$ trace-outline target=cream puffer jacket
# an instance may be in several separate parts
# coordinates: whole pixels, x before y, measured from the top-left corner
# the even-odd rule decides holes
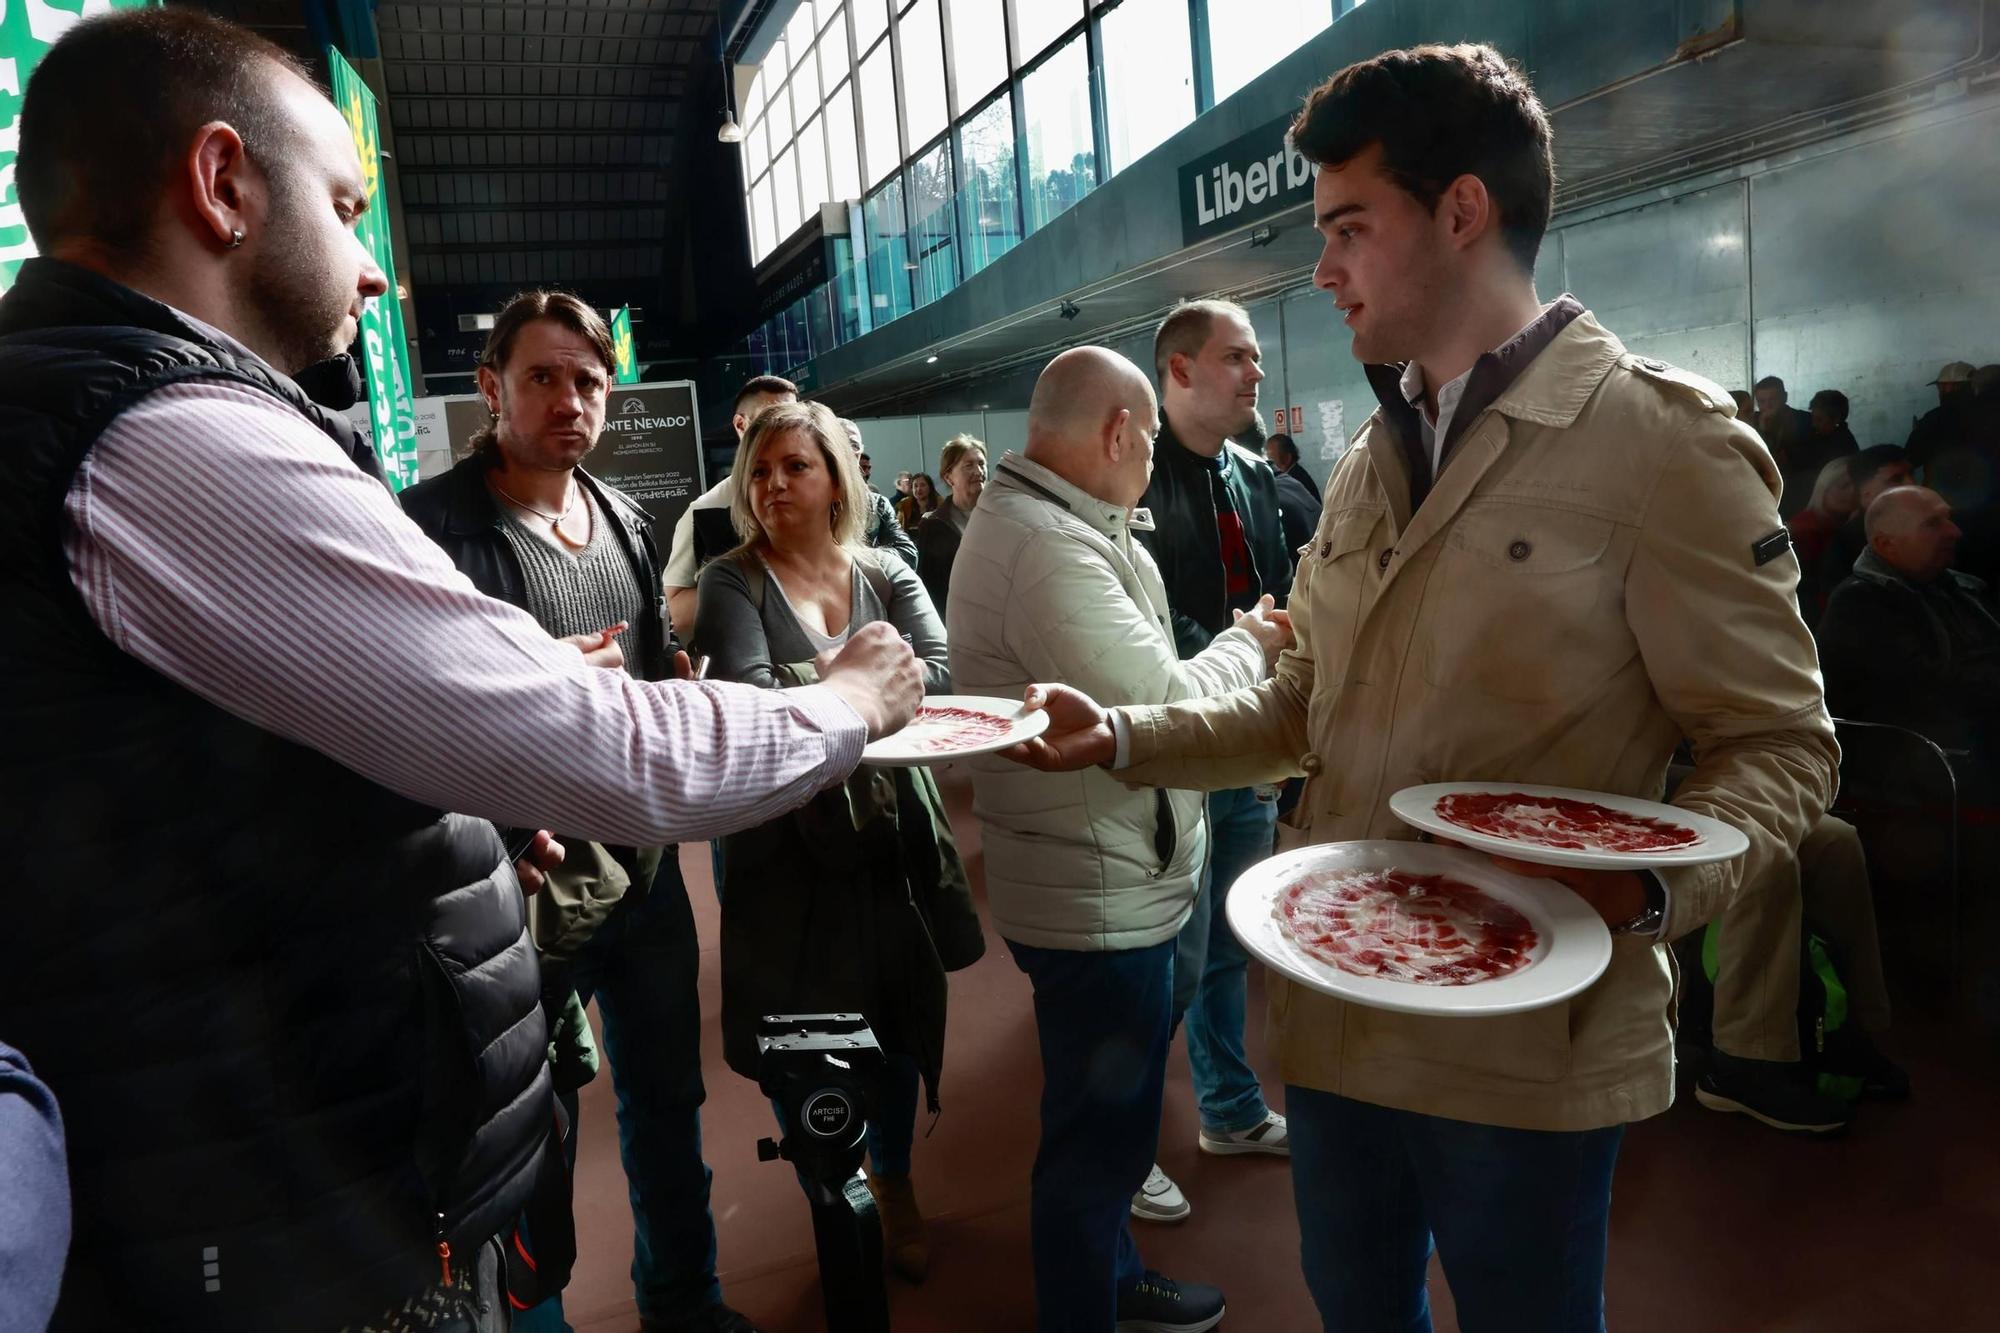
[[[954,685],[962,693],[1018,698],[1030,682],[1070,683],[1105,704],[1153,704],[1217,694],[1253,684],[1268,674],[1263,650],[1246,631],[1227,630],[1195,659],[1177,660],[1166,595],[1157,567],[1131,533],[1149,517],[1096,499],[1035,462],[1011,453],[1002,460],[970,520],[951,575],[947,634]],[[976,812],[983,822],[987,893],[995,927],[1008,940],[1037,947],[1091,951],[1146,947],[1174,937],[1191,912],[1206,854],[1203,797],[1192,792],[1130,788],[1099,768],[1072,774],[1043,774],[999,759],[972,760]]]

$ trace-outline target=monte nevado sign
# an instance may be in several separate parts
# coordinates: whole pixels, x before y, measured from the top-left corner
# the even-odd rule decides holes
[[[1180,167],[1179,188],[1184,244],[1190,244],[1240,228],[1312,200],[1313,165],[1291,146],[1286,136],[1292,119],[1288,115]]]

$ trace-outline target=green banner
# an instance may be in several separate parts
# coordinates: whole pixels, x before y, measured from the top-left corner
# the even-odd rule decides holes
[[[361,322],[360,333],[372,431],[376,449],[392,488],[399,491],[418,480],[415,418],[407,349],[392,255],[391,226],[381,182],[381,162],[375,100],[365,83],[336,49],[327,50],[334,100],[350,128],[366,179],[369,203],[358,228],[359,238],[387,279],[388,293],[367,303]]]
[[[0,293],[11,287],[22,261],[36,254],[16,195],[14,160],[17,153],[21,99],[30,74],[46,49],[81,18],[119,8],[143,8],[150,0],[0,0]]]
[[[630,311],[628,306],[619,308],[615,313],[610,325],[615,361],[615,382],[623,384],[637,383],[640,378],[635,356]]]

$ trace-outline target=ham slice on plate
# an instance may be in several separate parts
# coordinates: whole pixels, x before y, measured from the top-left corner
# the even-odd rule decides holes
[[[1520,970],[1533,961],[1539,940],[1526,916],[1482,890],[1440,874],[1418,874],[1398,869],[1355,869],[1314,872],[1281,890],[1273,910],[1285,935],[1311,956],[1351,974],[1432,986],[1456,986],[1488,981]]]
[[[1570,798],[1514,792],[1458,792],[1438,798],[1433,809],[1438,817],[1454,825],[1489,836],[1541,846],[1591,852],[1632,853],[1654,852],[1691,847],[1703,840],[1698,830],[1659,819]]]

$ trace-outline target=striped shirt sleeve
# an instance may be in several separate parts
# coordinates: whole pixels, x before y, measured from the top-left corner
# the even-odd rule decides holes
[[[99,627],[122,650],[233,715],[320,752],[401,795],[444,809],[611,843],[648,846],[709,838],[764,822],[846,776],[858,764],[867,729],[853,709],[824,686],[771,692],[729,683],[648,682],[586,665],[574,649],[550,638],[527,612],[481,595],[375,481],[363,475],[315,428],[254,390],[228,383],[185,383],[154,392],[114,421],[86,458],[66,499],[66,551],[73,581]]]

